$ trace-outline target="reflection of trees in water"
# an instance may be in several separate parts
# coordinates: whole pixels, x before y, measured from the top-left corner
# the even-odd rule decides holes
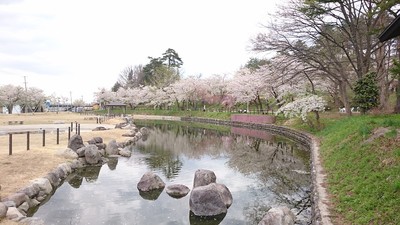
[[[166,178],[171,179],[177,177],[183,165],[179,158],[179,156],[170,151],[166,150],[163,146],[160,146],[154,143],[155,144],[137,146],[140,151],[149,155],[149,156],[145,158],[145,161],[148,166],[153,169],[160,169]],[[146,143],[149,141],[148,139]]]
[[[281,142],[274,143],[237,135],[234,140],[237,143],[231,147],[228,153],[230,157],[227,165],[244,174],[257,174],[259,189],[267,189],[274,193],[277,197],[277,202],[272,204],[288,205],[291,208],[295,208],[297,213],[304,214],[303,210],[309,210],[310,206],[310,192],[311,178],[309,174],[309,157],[303,157],[310,154],[304,150],[298,149]],[[245,214],[254,219],[259,219],[259,211],[264,209],[251,205]]]
[[[286,205],[291,208],[295,208],[295,212],[302,212],[303,208],[309,209],[310,201],[309,193],[311,181],[309,173],[309,152],[304,150],[283,138],[273,138],[274,142],[251,137],[185,126],[169,125],[162,125],[164,126],[152,128],[149,136],[146,142],[139,142],[138,145],[142,152],[151,153],[147,163],[153,168],[158,168],[162,170],[166,177],[171,178],[177,175],[182,167],[182,163],[179,159],[180,154],[190,158],[200,158],[206,155],[212,157],[229,156],[228,166],[245,175],[250,175],[254,174],[258,177],[257,190],[269,190],[274,193],[277,198],[272,202],[264,202],[261,195],[259,205],[253,205],[246,206],[246,216],[249,220],[256,223],[270,207],[280,205]]]
[[[169,151],[176,155],[183,155],[189,158],[199,158],[206,155],[217,157],[221,155],[224,151],[223,142],[221,141],[223,137],[220,132],[198,128],[189,127],[185,126],[173,126],[161,126],[163,129],[157,127],[152,129],[147,141],[145,142],[137,142],[138,146],[149,148],[159,148],[165,151]],[[165,127],[170,127],[170,129],[165,129]]]

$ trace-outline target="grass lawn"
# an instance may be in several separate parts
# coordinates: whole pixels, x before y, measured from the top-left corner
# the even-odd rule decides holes
[[[326,120],[325,129],[313,133],[321,139],[321,152],[323,160],[323,164],[328,174],[328,182],[330,194],[332,195],[333,209],[338,217],[335,224],[400,224],[400,203],[400,115],[390,115],[370,116],[355,116],[332,120],[333,119]],[[385,135],[378,135],[378,128],[386,131]]]

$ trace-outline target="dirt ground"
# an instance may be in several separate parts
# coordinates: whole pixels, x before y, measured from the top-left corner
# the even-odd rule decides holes
[[[26,134],[13,134],[13,149],[12,155],[9,155],[9,135],[0,135],[0,198],[4,198],[22,188],[28,185],[30,180],[42,177],[60,164],[67,161],[66,159],[56,156],[57,150],[66,148],[68,143],[68,138],[67,133],[60,133],[59,145],[56,144],[56,135],[55,132],[46,134],[45,148],[42,145],[42,134],[33,132],[30,136],[30,150],[27,150],[26,140],[27,140]],[[46,124],[78,122],[82,124],[89,123],[96,123],[96,120],[89,120],[89,116],[81,115],[73,113],[38,113],[25,115],[24,114],[14,115],[10,115],[0,114],[0,125],[7,125],[9,121],[24,121],[23,124]],[[110,140],[114,139],[121,142],[127,138],[121,136],[128,131],[120,129],[111,129],[103,131],[86,131],[80,133],[84,142],[96,136],[103,138],[104,143],[108,143]],[[104,124],[116,124],[121,122],[121,119],[111,119],[104,122]],[[0,225],[17,224],[11,221],[3,220]]]

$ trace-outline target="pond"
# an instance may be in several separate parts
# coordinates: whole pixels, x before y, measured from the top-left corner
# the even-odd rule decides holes
[[[29,212],[30,216],[40,217],[47,224],[133,224],[198,225],[223,224],[227,225],[256,224],[271,207],[288,206],[297,216],[296,224],[310,224],[310,194],[311,184],[309,152],[303,147],[283,137],[270,134],[264,131],[214,126],[213,130],[180,123],[167,124],[145,123],[150,131],[149,136],[131,147],[132,153],[131,158],[110,158],[109,162],[101,167],[88,167],[71,174],[65,181],[45,203]],[[164,191],[157,196],[141,196],[136,185],[145,172],[152,171],[161,177],[167,186],[173,184],[183,184],[192,189],[194,174],[197,169],[206,169],[214,171],[217,177],[217,183],[225,184],[232,193],[233,203],[226,214],[216,218],[200,218],[190,214],[189,203],[189,195],[179,199],[172,198]]]

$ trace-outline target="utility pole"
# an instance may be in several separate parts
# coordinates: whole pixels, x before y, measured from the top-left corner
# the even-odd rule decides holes
[[[24,113],[28,113],[26,112],[29,111],[28,104],[28,99],[27,101],[28,96],[27,89],[27,85],[26,76],[24,76],[24,80],[25,92],[25,100]]]
[[[71,112],[73,107],[72,98],[72,93],[70,90],[70,100],[71,110]]]

